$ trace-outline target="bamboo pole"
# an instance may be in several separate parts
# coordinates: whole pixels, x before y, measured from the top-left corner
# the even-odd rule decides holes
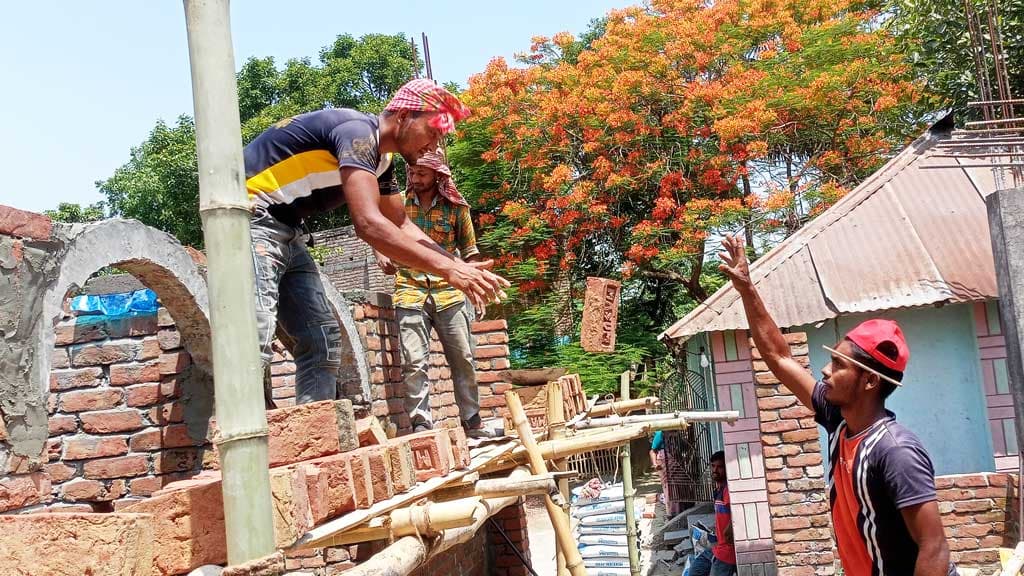
[[[238,104],[228,0],[184,0],[195,112],[201,215],[208,261],[208,283],[216,412],[220,436],[217,442],[221,468],[228,564],[234,565],[270,555],[275,550],[274,541],[265,412],[255,311],[255,295],[249,226],[250,214],[245,190]]]
[[[475,484],[458,486],[441,490],[433,493],[431,497],[437,501],[441,501],[476,496],[487,498],[549,494],[558,489],[554,479],[549,476],[531,476],[517,480],[506,478],[499,478],[479,480]]]
[[[627,544],[631,576],[640,576],[639,552],[637,538],[637,527],[634,506],[634,491],[631,462],[631,447],[630,442],[626,442],[620,450],[620,467],[622,471],[626,524]],[[620,393],[623,401],[629,401],[630,393],[630,372],[626,371],[620,375]]]
[[[623,415],[633,411],[656,407],[660,404],[660,400],[656,396],[630,400],[625,398],[619,401],[605,404],[599,404],[592,407],[588,412],[588,417],[596,417],[605,416],[613,414]]]
[[[583,429],[634,424],[648,424],[670,420],[682,420],[686,422],[735,422],[739,417],[738,411],[695,411],[691,412],[682,412],[627,416],[613,416],[605,418],[590,418],[584,419],[574,424],[576,429]]]
[[[551,460],[600,449],[613,447],[648,434],[649,427],[640,425],[631,425],[618,428],[564,439],[556,441],[546,441],[538,444],[542,460]],[[483,467],[480,472],[485,474],[511,468],[527,462],[529,458],[526,448],[519,447],[503,460],[491,463]]]
[[[547,383],[547,404],[548,440],[559,440],[565,437],[565,411],[561,383],[556,381]],[[562,479],[558,481],[558,491],[562,497],[561,507],[567,521],[569,520],[569,489],[567,480]],[[560,547],[556,545],[556,553],[557,575],[564,576],[569,575],[566,565],[565,557]],[[561,458],[551,461],[556,471],[566,471],[566,458]]]
[[[445,530],[472,525],[478,512],[478,507],[483,505],[480,497],[473,497],[464,499],[437,503],[428,503],[395,510],[385,517],[374,518],[368,525],[338,534],[332,540],[331,545],[336,546],[387,539],[393,537],[416,535],[424,537],[435,537]]]
[[[551,496],[545,496],[545,504],[560,548],[565,556],[567,570],[573,576],[586,576],[586,570],[575,541],[571,533],[568,520],[563,513],[561,508],[552,500]],[[540,450],[533,436],[532,430],[519,397],[514,391],[507,391],[505,395],[506,403],[520,439],[528,454],[531,471],[537,475],[542,475],[547,473],[545,462]]]
[[[506,507],[515,504],[518,496],[493,499],[483,499],[474,516],[474,522],[470,525],[445,531],[439,540],[432,541],[414,536],[404,536],[365,562],[347,571],[345,576],[406,576],[422,566],[426,561],[458,544],[464,543],[472,539],[487,519]],[[513,471],[509,477],[509,481],[517,481],[531,476],[526,468],[520,468]]]

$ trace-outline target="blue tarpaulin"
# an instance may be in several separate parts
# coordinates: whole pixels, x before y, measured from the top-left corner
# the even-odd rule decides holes
[[[142,289],[127,293],[96,295],[88,295],[78,296],[72,299],[71,306],[72,311],[82,314],[101,314],[109,316],[115,316],[145,314],[155,314],[159,307],[156,293],[148,289]]]

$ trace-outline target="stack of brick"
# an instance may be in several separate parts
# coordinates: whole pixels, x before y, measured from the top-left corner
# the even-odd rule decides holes
[[[940,511],[951,551],[951,558],[960,567],[979,568],[983,574],[991,573],[1000,567],[998,547],[1014,548],[1020,533],[1020,522],[1017,511],[1019,494],[1016,475],[1001,473],[981,473],[936,477]]]
[[[516,505],[507,507],[493,517],[494,523],[501,527],[508,539],[492,526],[488,526],[488,534],[491,553],[493,557],[491,576],[528,576],[529,572],[523,564],[520,556],[529,562],[530,558],[526,513],[522,498]],[[516,552],[508,545],[509,540],[515,547]]]
[[[829,505],[824,477],[824,466],[818,428],[812,412],[800,404],[794,395],[784,388],[768,369],[755,346],[751,348],[752,353],[769,508],[776,560],[780,575],[797,576],[834,573],[835,559]],[[786,334],[794,358],[805,367],[809,366],[807,338],[805,333]]]

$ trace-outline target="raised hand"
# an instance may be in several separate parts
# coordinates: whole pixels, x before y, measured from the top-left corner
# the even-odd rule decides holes
[[[718,254],[724,263],[719,265],[719,270],[726,274],[730,279],[736,289],[746,288],[751,285],[748,263],[744,243],[738,236],[728,235],[723,239],[722,244],[724,251]]]

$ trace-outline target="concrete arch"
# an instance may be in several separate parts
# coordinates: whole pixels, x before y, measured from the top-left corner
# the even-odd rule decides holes
[[[195,365],[208,373],[211,361],[208,294],[205,279],[189,253],[173,236],[133,220],[111,219],[89,224],[56,227],[53,240],[44,247],[45,274],[40,274],[22,308],[21,325],[29,329],[23,351],[0,349],[0,367],[6,375],[16,371],[18,377],[11,382],[0,382],[0,408],[7,431],[7,447],[0,441],[0,473],[9,470],[13,461],[27,459],[30,468],[45,461],[43,454],[48,434],[48,413],[47,406],[55,324],[60,319],[64,300],[68,291],[82,286],[95,272],[109,266],[114,266],[131,274],[156,293],[170,314]],[[365,353],[347,302],[324,276],[327,295],[341,327],[343,346],[342,367],[339,377],[340,389],[349,397],[361,392],[364,403],[370,400],[368,367]]]

